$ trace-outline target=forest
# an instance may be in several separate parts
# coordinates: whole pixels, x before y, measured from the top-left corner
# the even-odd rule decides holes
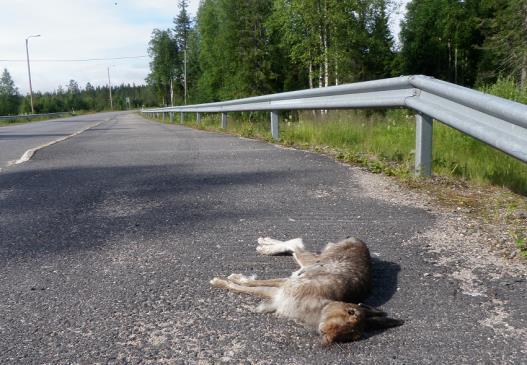
[[[188,0],[178,0],[178,11],[171,29],[154,29],[149,46],[151,61],[148,82],[154,89],[160,105],[209,102],[299,89],[319,87],[412,74],[423,74],[469,87],[483,88],[505,79],[519,90],[525,90],[527,79],[527,0],[413,0],[409,2],[398,40],[394,39],[389,27],[397,4],[390,0],[202,0],[195,20],[188,17]]]
[[[175,4],[173,27],[168,29],[154,29],[148,47],[148,53],[151,59],[146,85],[121,85],[112,88],[115,109],[209,102],[285,91],[319,87],[412,74],[424,74],[461,85],[484,89],[504,80],[513,87],[503,95],[524,93],[527,83],[527,0],[413,0],[408,3],[398,40],[391,32],[389,25],[397,8],[396,0],[202,0],[196,17],[192,19],[188,11],[188,0],[180,0]],[[34,94],[35,113],[71,110],[110,110],[108,86],[79,85],[72,79],[66,88],[59,87],[55,92]],[[30,110],[28,97],[20,95],[7,70],[3,70],[0,80],[0,115],[26,113]]]
[[[69,111],[96,111],[111,110],[109,86],[94,86],[88,83],[82,89],[75,80],[70,80],[66,88],[60,86],[53,92],[33,92],[34,110],[36,114]],[[124,85],[112,86],[113,110],[123,110],[142,107],[143,105],[152,106],[157,105],[157,99],[151,86],[146,85]],[[21,96],[7,69],[4,69],[0,77],[0,115],[31,114],[30,100],[28,96]]]

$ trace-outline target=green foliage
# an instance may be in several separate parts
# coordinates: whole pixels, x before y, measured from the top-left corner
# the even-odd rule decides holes
[[[180,11],[176,18],[174,18],[174,37],[177,45],[180,50],[186,50],[188,45],[189,38],[192,27],[191,21],[187,10],[188,8],[188,0],[179,0],[178,5]]]
[[[198,14],[198,20],[197,24],[200,37],[200,65],[202,72],[198,82],[200,100],[220,100],[255,95],[272,92],[274,79],[272,50],[266,30],[265,23],[271,12],[271,0],[247,0],[243,1],[225,0],[205,0],[201,4]]]
[[[332,153],[339,160],[363,165],[372,172],[407,177],[413,175],[415,147],[415,116],[403,110],[391,110],[383,113],[359,111],[330,112],[326,115],[313,116],[312,112],[303,112],[297,122],[287,117],[281,124],[281,143],[302,148],[312,148],[316,151]],[[527,165],[449,127],[436,121],[434,125],[433,170],[434,175],[454,177],[481,184],[491,184],[506,187],[517,193],[527,196]],[[270,140],[268,117],[234,113],[229,115],[227,131],[251,138],[255,137]],[[218,130],[220,122],[218,114],[203,117],[200,128]],[[191,120],[188,125],[195,126],[195,121]]]
[[[164,30],[154,29],[149,45],[148,52],[152,59],[150,63],[150,73],[147,78],[147,83],[155,88],[161,105],[171,105],[173,100],[172,97],[173,83],[178,75],[178,67],[180,56],[178,47],[171,30]]]
[[[20,103],[20,99],[18,91],[7,69],[4,69],[2,74],[0,78],[0,115],[10,115],[17,114],[19,107]]]
[[[390,65],[393,61],[393,40],[388,27],[387,9],[390,5],[390,1],[382,0],[356,1],[351,0],[275,0],[272,14],[267,25],[272,32],[278,33],[282,48],[287,49],[292,62],[299,65],[305,71],[310,87],[319,87],[354,81],[381,78],[391,75]]]
[[[527,0],[485,0],[483,3],[483,9],[487,12],[486,17],[482,19],[482,29],[485,36],[485,40],[483,46],[485,53],[480,66],[480,76],[479,78],[481,82],[492,82],[498,78],[505,76],[510,77],[520,84],[522,89],[527,88]]]
[[[521,103],[527,104],[527,90],[522,88],[518,87],[517,82],[511,77],[507,77],[505,78],[499,78],[494,84],[486,85],[480,87],[480,91],[490,94],[511,100]]]
[[[448,81],[472,86],[476,78],[476,72],[480,54],[479,47],[482,43],[483,39],[478,25],[482,14],[480,7],[480,0],[468,0],[464,1],[454,0],[413,0],[408,4],[406,18],[403,22],[400,35],[402,44],[401,54],[402,64],[402,74],[423,74],[436,77]]]
[[[68,91],[66,92],[59,86],[56,91],[43,93],[39,92],[34,93],[34,105],[35,113],[50,113],[68,111],[99,111],[110,110],[109,94],[109,90],[107,86],[99,87],[94,87],[88,83],[84,89],[81,89],[73,79],[68,86]],[[112,86],[112,93],[114,110],[126,110],[130,108],[139,108],[143,106],[154,106],[158,104],[156,96],[151,88],[147,86],[124,85]],[[29,97],[20,98],[22,102],[20,109],[17,113],[31,113]]]

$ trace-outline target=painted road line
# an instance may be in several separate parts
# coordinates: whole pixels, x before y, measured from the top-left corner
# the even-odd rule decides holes
[[[104,120],[100,122],[72,134],[47,143],[37,147],[28,150],[17,160],[9,162],[8,165],[9,166],[20,164],[29,161],[34,155],[38,151],[42,149],[71,138],[76,136],[90,129],[98,126],[104,122],[109,120]]]

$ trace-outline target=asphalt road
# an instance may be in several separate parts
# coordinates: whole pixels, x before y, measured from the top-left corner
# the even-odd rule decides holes
[[[93,114],[75,117],[57,119],[0,127],[0,171],[16,161],[29,149],[44,145],[56,140],[61,139],[95,125],[103,120],[108,120],[113,116],[118,115],[118,113],[100,113],[96,115]]]
[[[448,275],[451,269],[434,265],[435,256],[424,249],[427,239],[408,245],[409,239],[434,227],[438,220],[431,212],[367,197],[351,169],[317,154],[280,148],[260,142],[150,122],[132,114],[117,116],[77,136],[39,151],[30,162],[5,168],[0,175],[0,364],[177,363],[348,364],[514,364],[527,363],[525,337],[508,336],[488,325],[487,297],[463,294],[459,283]],[[318,336],[293,322],[251,311],[257,300],[209,287],[211,277],[237,272],[268,277],[283,277],[296,269],[290,257],[259,257],[255,250],[258,236],[281,238],[303,237],[310,248],[321,249],[325,243],[351,235],[365,239],[374,254],[374,292],[367,302],[407,321],[404,326],[368,335],[363,341],[322,348]],[[526,282],[500,277],[488,279],[496,297],[509,304],[510,318],[504,318],[512,325],[525,328]],[[88,118],[98,121],[108,117],[96,115]],[[500,284],[504,279],[511,280],[507,286]]]

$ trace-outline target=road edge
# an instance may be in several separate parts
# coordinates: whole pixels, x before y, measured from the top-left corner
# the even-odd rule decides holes
[[[39,146],[28,150],[24,152],[24,153],[18,160],[12,161],[7,164],[8,168],[10,166],[21,164],[28,161],[33,157],[35,153],[42,149],[61,142],[76,136],[90,129],[98,126],[104,122],[109,120],[103,120],[93,125],[76,132],[72,134],[55,140]]]

